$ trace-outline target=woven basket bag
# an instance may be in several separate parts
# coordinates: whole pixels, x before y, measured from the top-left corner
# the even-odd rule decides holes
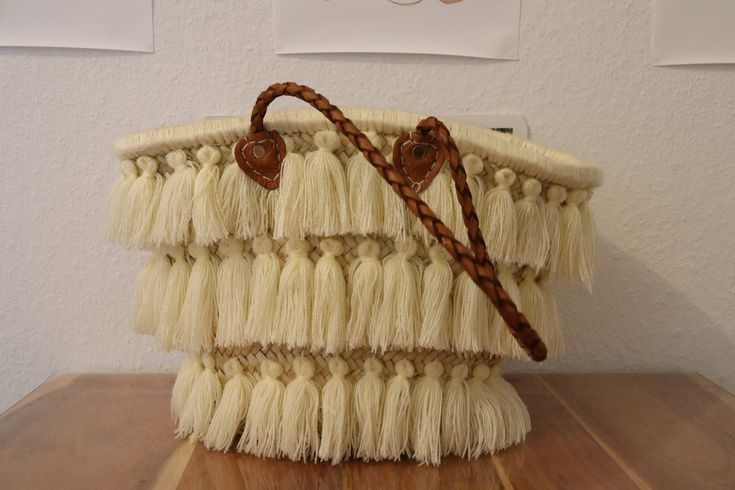
[[[528,412],[513,387],[501,377],[500,360],[505,357],[540,361],[563,350],[556,302],[548,282],[556,275],[592,283],[596,235],[587,202],[601,181],[600,170],[569,156],[502,133],[391,110],[340,110],[310,88],[293,83],[274,84],[258,97],[250,118],[219,118],[192,125],[160,128],[121,137],[114,146],[122,159],[121,172],[112,189],[108,220],[108,238],[131,248],[151,251],[137,279],[133,310],[135,331],[154,336],[161,349],[187,352],[173,388],[171,411],[178,424],[177,436],[202,441],[209,449],[242,451],[263,457],[285,457],[299,461],[396,460],[408,455],[421,463],[438,465],[445,454],[474,458],[521,442],[531,427]],[[283,95],[296,97],[317,108],[265,115],[270,102]]]

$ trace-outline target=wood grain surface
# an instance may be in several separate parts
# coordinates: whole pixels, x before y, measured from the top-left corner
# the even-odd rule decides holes
[[[65,375],[49,381],[0,416],[0,489],[132,489],[136,488],[301,489],[475,489],[492,488],[515,489],[680,489],[735,488],[735,397],[696,374],[582,374],[510,375],[509,379],[529,406],[534,428],[524,444],[474,461],[446,457],[439,468],[420,466],[411,461],[375,463],[351,462],[337,466],[260,459],[247,455],[206,451],[202,446],[174,439],[168,405],[173,375]]]

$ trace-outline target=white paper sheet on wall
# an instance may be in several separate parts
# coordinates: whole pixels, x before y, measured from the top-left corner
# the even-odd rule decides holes
[[[463,56],[498,59],[517,59],[520,12],[520,0],[275,0],[275,48],[277,53],[368,52],[387,53],[415,53]]]
[[[654,18],[654,64],[661,65],[735,63],[735,0],[656,0]]]
[[[153,52],[154,48],[153,33],[152,0],[1,0],[0,5],[0,46],[64,47]]]

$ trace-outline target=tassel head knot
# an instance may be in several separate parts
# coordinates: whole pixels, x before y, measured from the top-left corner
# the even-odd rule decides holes
[[[191,256],[195,259],[202,259],[209,258],[211,254],[208,247],[197,243],[193,243],[189,245],[189,252]]]
[[[178,262],[184,260],[185,258],[185,248],[181,246],[177,246],[179,247],[173,247],[169,250],[169,254],[174,260]]]
[[[342,254],[344,250],[343,244],[340,239],[336,238],[327,238],[320,242],[319,246],[323,253],[327,255],[337,256]]]
[[[271,239],[267,236],[258,236],[253,240],[252,244],[252,248],[255,253],[259,255],[268,254],[273,252],[273,243]]]
[[[409,379],[413,377],[415,373],[415,369],[412,363],[406,359],[402,359],[395,363],[395,370],[398,376],[400,376],[404,378]]]
[[[153,176],[157,172],[158,166],[158,161],[150,156],[142,156],[137,159],[137,166],[140,168],[144,175],[149,176]]]
[[[294,255],[307,255],[311,248],[310,244],[307,240],[301,239],[290,239],[285,243],[285,248],[286,254],[290,256]]]
[[[127,178],[133,177],[137,177],[138,171],[136,164],[131,159],[126,159],[121,162],[121,173]]]
[[[175,150],[166,154],[166,161],[170,167],[172,167],[175,171],[184,170],[187,166],[187,158],[186,153],[182,150]]]
[[[395,249],[396,253],[405,255],[409,258],[415,255],[417,251],[417,244],[415,240],[408,238],[404,239],[400,239],[395,242]]]
[[[444,368],[441,362],[436,361],[432,361],[424,366],[424,372],[425,376],[430,377],[438,378],[442,376],[444,372]]]
[[[379,258],[380,248],[379,244],[375,241],[371,239],[367,239],[358,244],[358,254],[360,257]]]
[[[565,188],[561,186],[553,185],[549,187],[547,193],[547,197],[549,204],[558,206],[567,199],[567,192]]]
[[[536,276],[535,272],[532,267],[531,269],[530,267],[525,269],[522,273],[522,277],[524,281],[531,280],[529,281],[534,281]]]
[[[202,362],[206,370],[214,370],[216,365],[215,360],[213,356],[209,354],[204,354],[202,357]]]
[[[224,239],[219,242],[219,250],[221,254],[225,257],[233,257],[242,256],[246,250],[246,246],[244,242],[232,236],[231,236]]]
[[[514,183],[516,179],[516,175],[512,170],[507,168],[504,168],[497,171],[494,175],[494,179],[496,183],[499,187],[510,188]]]
[[[244,369],[240,361],[236,358],[232,358],[225,362],[223,370],[226,375],[230,378],[244,373]]]
[[[473,378],[482,382],[486,380],[490,375],[490,368],[485,364],[480,364],[475,367],[473,371]]]
[[[349,367],[346,361],[340,358],[336,357],[329,360],[329,368],[330,372],[334,377],[339,378],[343,378],[347,375],[349,371]]]
[[[336,131],[330,130],[323,130],[315,133],[314,138],[314,142],[318,149],[333,152],[342,145],[339,136]]]
[[[210,145],[205,145],[197,151],[196,155],[198,160],[204,165],[216,165],[220,161],[221,157],[220,151],[216,148]]]
[[[462,158],[462,162],[465,169],[468,177],[478,176],[482,171],[484,167],[483,161],[478,155],[474,154],[467,154]]]
[[[448,261],[450,256],[446,250],[443,246],[437,244],[437,245],[432,246],[429,250],[428,254],[432,262],[438,262],[442,263]]]
[[[384,367],[382,362],[376,358],[368,358],[364,363],[364,367],[366,374],[378,375],[382,372]]]
[[[496,363],[490,368],[490,372],[489,376],[492,377],[497,377],[501,376],[503,371],[502,366],[500,363]]]
[[[385,147],[386,142],[384,138],[378,133],[374,131],[365,131],[364,133],[368,139],[371,143],[376,149],[381,150]]]
[[[524,198],[527,199],[534,200],[539,197],[542,190],[541,184],[538,180],[533,178],[529,178],[523,182],[522,187]]]
[[[285,148],[287,153],[293,153],[296,147],[295,140],[290,136],[283,135],[281,137],[284,143]]]
[[[457,381],[462,381],[466,379],[469,374],[469,367],[465,364],[460,364],[453,367],[450,372],[450,379]]]
[[[298,377],[302,377],[307,379],[311,379],[315,373],[315,368],[313,363],[309,360],[303,357],[300,357],[293,360],[293,368],[294,372]]]
[[[261,364],[261,374],[265,377],[267,377],[275,379],[279,377],[283,374],[283,368],[281,364],[277,362],[266,359]]]
[[[576,189],[569,192],[567,202],[568,205],[578,206],[578,205],[586,200],[587,196],[587,192],[582,189]]]

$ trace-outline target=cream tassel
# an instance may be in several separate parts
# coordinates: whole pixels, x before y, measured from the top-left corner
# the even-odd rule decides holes
[[[190,433],[192,439],[199,440],[204,437],[208,429],[217,404],[218,404],[222,394],[222,387],[215,366],[215,360],[211,355],[207,354],[202,357],[204,369],[199,375],[186,402],[176,433],[177,437],[184,437]]]
[[[471,404],[470,412],[471,416],[469,433],[470,457],[477,458],[483,454],[493,453],[499,449],[498,443],[503,440],[505,431],[501,413],[493,394],[483,382],[490,376],[490,368],[483,363],[474,368],[473,375],[468,384]]]
[[[468,186],[472,195],[473,201],[479,210],[485,198],[485,185],[481,175],[484,169],[484,164],[482,159],[476,154],[467,154],[461,159],[466,172]],[[469,245],[469,241],[467,231],[465,226],[461,207],[458,202],[456,208],[458,214],[456,228],[454,228],[455,235],[464,245]],[[456,190],[453,186],[453,197],[456,201]],[[479,220],[483,216],[478,216]],[[477,214],[481,215],[480,210]]]
[[[421,280],[422,276],[421,263],[415,256],[417,249],[417,244],[412,238],[395,242],[395,253],[387,257],[384,262],[384,286],[383,299],[378,323],[370,333],[371,348],[384,352],[390,348],[397,348],[412,351],[421,326]]]
[[[592,284],[594,277],[597,258],[596,227],[591,213],[589,209],[589,201],[592,196],[592,191],[586,191],[585,199],[581,201],[579,207],[581,222],[581,257],[582,261],[579,267],[580,277],[583,283],[591,290]]]
[[[544,210],[547,231],[549,238],[548,270],[554,274],[557,270],[561,245],[561,203],[565,201],[567,197],[567,193],[565,188],[560,186],[552,185],[547,192],[547,203]]]
[[[544,340],[547,346],[549,357],[554,357],[564,353],[564,347],[563,334],[560,323],[559,313],[555,296],[552,289],[549,284],[549,274],[543,274],[540,278],[538,284],[544,299],[544,320],[547,324],[547,336]]]
[[[493,260],[511,262],[515,257],[517,229],[516,216],[511,188],[516,179],[516,175],[509,168],[503,168],[494,173],[494,179],[497,185],[488,191],[482,204],[480,218],[483,234],[487,242],[488,253]]]
[[[306,208],[304,191],[305,181],[305,161],[302,155],[294,151],[295,143],[293,138],[284,135],[283,139],[287,149],[287,153],[281,165],[279,192],[279,198],[275,211],[274,238],[303,238],[305,234],[303,227],[306,221]]]
[[[180,367],[172,390],[171,405],[171,413],[176,423],[178,423],[182,415],[188,398],[196,381],[202,373],[204,368],[198,355],[190,354],[183,362]]]
[[[338,134],[331,130],[318,131],[314,136],[314,141],[318,149],[306,155],[305,180],[304,189],[305,193],[306,221],[305,231],[311,234],[321,236],[340,235],[350,233],[350,227],[346,178],[343,165],[334,153],[341,145]]]
[[[288,384],[285,390],[283,405],[283,415],[281,423],[281,448],[284,454],[294,461],[301,461],[316,460],[319,444],[319,432],[318,428],[319,416],[319,386],[312,380],[315,370],[313,363],[308,359],[301,357],[293,359],[293,368],[296,378]]]
[[[495,308],[492,308],[492,325],[491,329],[492,339],[492,347],[491,352],[499,354],[504,354],[515,358],[526,359],[527,355],[517,343],[513,336],[508,330],[504,321]],[[502,265],[498,267],[498,279],[504,289],[510,298],[522,312],[522,306],[520,292],[514,276],[514,266]]]
[[[254,387],[249,406],[242,436],[237,447],[238,451],[249,453],[259,457],[278,457],[281,453],[279,446],[281,419],[285,387],[279,379],[283,372],[283,368],[279,363],[266,359],[261,363],[261,379]]]
[[[586,198],[586,191],[578,189],[570,191],[561,213],[561,247],[558,266],[559,273],[563,276],[570,277],[581,277],[582,275],[580,267],[583,263],[582,230],[582,219],[579,207],[581,202]]]
[[[441,458],[442,450],[440,437],[443,389],[441,378],[445,370],[440,362],[433,361],[424,366],[424,376],[417,381],[413,388],[411,396],[411,445],[413,449],[413,457],[422,464],[439,465]]]
[[[219,150],[213,146],[205,145],[197,151],[197,158],[202,165],[200,170],[195,180],[195,189],[193,197],[192,220],[194,231],[194,240],[200,245],[210,245],[227,235],[227,232],[218,200],[217,189],[220,176],[220,170],[217,164],[220,160],[221,154]]]
[[[216,342],[217,347],[242,347],[247,345],[244,328],[247,318],[247,307],[250,297],[250,285],[251,265],[245,254],[248,248],[242,241],[233,237],[229,237],[219,242],[219,251],[224,257],[219,267],[217,279],[217,304],[218,316]]]
[[[342,358],[333,358],[328,362],[331,376],[322,389],[322,416],[321,443],[318,455],[321,460],[330,460],[332,464],[337,464],[347,457],[351,448],[354,429],[352,398],[353,385],[346,377],[349,372],[349,365]]]
[[[541,184],[537,179],[529,178],[524,181],[522,187],[524,197],[515,203],[517,219],[517,259],[520,263],[533,266],[537,271],[545,264],[549,248],[549,238],[544,216],[543,201],[539,198],[542,188]]]
[[[124,236],[129,237],[128,246],[135,249],[140,249],[152,246],[151,233],[157,212],[163,185],[163,177],[158,172],[158,161],[151,157],[144,156],[137,159],[137,164],[141,171],[140,175],[133,183],[125,199],[125,208],[122,227]]]
[[[490,335],[489,330],[492,305],[487,297],[466,272],[462,271],[455,281],[453,301],[452,332],[452,343],[455,350],[466,352],[478,352],[487,348],[490,343]]]
[[[379,440],[381,424],[381,418],[383,403],[383,396],[385,388],[381,375],[383,368],[382,362],[375,358],[369,358],[364,363],[364,374],[355,385],[354,401],[356,418],[355,451],[357,457],[366,460],[376,460],[380,458],[379,449]]]
[[[229,233],[244,240],[266,233],[267,229],[267,219],[265,203],[267,191],[244,173],[237,163],[233,162],[226,165],[218,184],[217,194],[222,216],[222,224]]]
[[[190,225],[192,213],[192,203],[197,172],[192,162],[188,161],[186,153],[180,149],[166,154],[166,161],[173,170],[167,177],[163,186],[156,219],[152,232],[152,238],[155,243],[172,246],[184,244],[189,241]]]
[[[350,305],[350,316],[347,324],[348,340],[348,349],[354,349],[367,345],[367,339],[368,331],[372,334],[375,330],[373,326],[379,316],[383,292],[383,266],[379,259],[380,247],[378,243],[371,239],[366,239],[357,246],[358,258],[351,263],[348,274]]]
[[[133,302],[134,324],[134,331],[140,334],[155,335],[159,320],[168,277],[171,267],[168,257],[162,250],[155,250],[138,274]]]
[[[379,174],[365,158],[361,151],[357,151],[347,162],[346,166],[352,227],[352,233],[363,235],[379,233],[383,230],[383,201],[381,191],[383,181]],[[377,150],[382,150],[385,145],[385,139],[373,131],[366,131],[365,134]]]
[[[413,223],[414,218],[404,202],[384,180],[380,185],[383,204],[383,235],[387,236],[394,239],[405,238],[408,233],[410,224]],[[397,137],[388,139],[388,149],[392,148]],[[392,152],[389,152],[386,158],[392,164]],[[360,211],[353,211],[356,213]]]
[[[496,364],[490,370],[490,374],[485,382],[492,396],[496,399],[501,424],[503,428],[499,433],[496,448],[503,449],[521,442],[525,439],[526,434],[531,430],[531,420],[527,408],[513,386],[502,377],[502,368],[500,364]]]
[[[301,348],[309,345],[311,324],[313,291],[314,265],[308,255],[311,247],[308,241],[297,239],[290,239],[284,247],[288,257],[281,273],[277,299],[277,314],[276,327],[273,331],[271,341],[278,344],[285,344],[290,348]]]
[[[253,262],[252,267],[250,290],[250,298],[247,319],[244,330],[244,339],[246,344],[258,342],[263,344],[267,344],[275,329],[275,316],[277,301],[279,278],[281,270],[280,260],[273,251],[273,242],[266,236],[261,236],[254,239],[252,243],[252,249],[256,256]]]
[[[254,381],[251,376],[245,373],[242,365],[237,358],[231,358],[224,365],[224,373],[229,379],[224,387],[221,399],[212,418],[210,426],[204,439],[204,445],[209,449],[225,451],[231,447],[238,431],[243,424],[254,386]]]
[[[448,262],[449,256],[445,249],[440,245],[435,245],[430,248],[428,253],[432,263],[426,268],[423,277],[423,291],[421,304],[422,324],[419,339],[419,347],[441,350],[447,350],[449,345],[449,333],[452,321],[452,304],[451,295],[454,276],[451,267]]]
[[[174,260],[173,264],[170,269],[164,290],[163,300],[160,308],[160,312],[156,334],[159,345],[165,351],[171,350],[177,337],[176,328],[185,298],[191,273],[191,266],[186,255],[185,247],[177,247],[172,249],[170,253]]]
[[[396,375],[387,383],[380,438],[380,454],[382,458],[395,460],[399,460],[402,454],[408,452],[410,416],[411,386],[410,380],[415,374],[414,366],[410,361],[403,359],[395,363]]]
[[[532,327],[536,330],[541,338],[546,344],[549,351],[549,358],[553,357],[552,356],[550,345],[555,347],[559,344],[558,335],[558,330],[555,331],[551,323],[552,319],[547,316],[547,308],[546,299],[541,289],[535,280],[535,273],[531,268],[526,268],[522,275],[523,279],[519,285],[519,289],[521,300],[521,309]]]
[[[195,259],[180,316],[176,328],[176,345],[186,352],[208,352],[212,350],[214,342],[214,332],[217,314],[215,298],[217,287],[217,265],[208,248],[201,245],[193,244],[189,246],[189,254]]]
[[[343,253],[343,244],[338,238],[330,238],[320,241],[321,257],[317,262],[314,270],[313,309],[311,329],[311,349],[325,349],[327,353],[341,352],[345,348],[347,341],[347,332],[346,323],[347,307],[346,286],[342,268],[336,258]]]
[[[126,243],[131,238],[125,235],[125,231],[123,227],[126,210],[125,206],[126,202],[127,196],[138,175],[136,164],[131,160],[127,159],[121,162],[120,174],[115,181],[110,195],[109,200],[106,224],[107,228],[106,235],[108,240],[118,243]]]
[[[454,183],[448,169],[448,164],[437,173],[433,180],[428,186],[420,195],[420,196],[451,231],[455,231],[462,228],[461,213],[454,188]],[[413,229],[413,234],[421,238],[422,242],[426,245],[437,242],[433,236],[418,218],[412,217]],[[405,207],[405,203],[400,204]]]
[[[444,454],[451,454],[466,458],[469,454],[470,420],[470,409],[469,388],[466,380],[469,371],[467,365],[461,364],[452,368],[449,381],[445,384],[442,408],[441,429],[442,450]]]

